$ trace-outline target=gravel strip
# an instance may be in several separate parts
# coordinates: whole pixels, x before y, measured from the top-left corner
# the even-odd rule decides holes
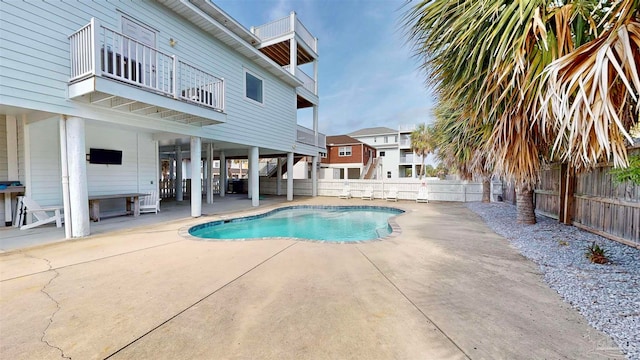
[[[504,203],[467,203],[467,207],[482,217],[491,229],[508,240],[527,258],[538,264],[544,275],[544,280],[562,296],[563,300],[579,311],[593,327],[609,335],[618,345],[627,358],[636,360],[640,359],[640,250],[602,237],[574,227],[561,224],[556,220],[538,215],[536,225],[522,225],[516,223],[516,206]],[[586,248],[594,242],[606,250],[611,263],[603,265],[591,263],[585,255]]]

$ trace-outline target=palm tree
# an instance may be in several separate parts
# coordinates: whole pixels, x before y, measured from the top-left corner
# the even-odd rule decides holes
[[[434,148],[433,140],[434,140],[432,128],[423,123],[419,125],[411,134],[410,137],[411,145],[410,145],[413,152],[421,156],[421,166],[419,174],[419,178],[422,179],[422,177],[425,173],[425,159],[429,153],[433,152]]]
[[[483,193],[482,202],[490,202],[491,177],[493,170],[493,165],[486,149],[486,145],[492,131],[490,124],[470,123],[462,111],[460,106],[457,107],[445,102],[440,102],[434,110],[435,120],[433,127],[435,149],[439,160],[446,166],[457,170],[460,177],[466,181],[478,176],[482,179],[483,187]]]
[[[606,8],[598,1],[570,1],[566,2],[535,0],[504,3],[498,0],[472,1],[423,0],[408,10],[404,20],[417,57],[422,61],[429,84],[433,86],[442,101],[459,104],[472,128],[488,124],[493,130],[487,142],[495,172],[516,183],[518,198],[518,222],[535,223],[532,195],[541,164],[561,157],[579,169],[586,169],[611,154],[620,165],[625,163],[624,139],[629,123],[638,121],[637,97],[633,95],[640,87],[640,82],[633,80],[634,85],[624,79],[637,79],[638,59],[638,14],[639,0],[618,1]],[[593,85],[586,94],[582,94],[584,80]],[[625,50],[610,54],[612,44]],[[604,75],[592,77],[586,69],[591,69]],[[581,122],[576,115],[595,114]],[[605,90],[610,83],[614,90],[604,97]],[[603,67],[602,57],[609,58],[609,65]],[[616,67],[611,58],[615,59],[624,66]],[[600,53],[591,62],[584,59]]]

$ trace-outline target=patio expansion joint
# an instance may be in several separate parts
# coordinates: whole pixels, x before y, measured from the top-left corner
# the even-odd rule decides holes
[[[295,245],[299,244],[299,242],[293,242],[293,243],[284,247],[244,272],[211,292],[168,318],[144,333],[107,356],[103,360],[111,359],[114,356],[160,328],[171,321],[204,301],[238,280],[284,252]]]
[[[42,334],[40,341],[50,347],[59,351],[61,358],[71,360],[71,356],[66,356],[63,349],[53,344],[46,339],[47,333],[48,330],[53,323],[55,315],[61,310],[60,304],[46,289],[54,280],[60,276],[60,274],[57,270],[53,268],[49,259],[45,258],[39,258],[29,254],[24,255],[38,260],[42,260],[46,262],[48,267],[48,271],[53,272],[54,276],[50,278],[48,282],[39,290],[44,294],[54,303],[56,307],[52,314],[49,316],[48,320],[49,320],[45,328],[43,329]]]
[[[395,288],[414,308],[420,312],[422,316],[438,330],[445,338],[463,354],[466,359],[471,359],[470,355],[465,352],[445,331],[441,328],[407,295],[368,257],[362,250],[360,247],[357,247],[358,250],[369,263]]]

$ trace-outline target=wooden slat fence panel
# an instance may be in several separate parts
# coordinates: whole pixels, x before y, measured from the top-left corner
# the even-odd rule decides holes
[[[561,166],[560,164],[554,164],[545,169],[540,172],[540,180],[535,190],[535,210],[544,215],[558,220],[560,208],[560,188]]]

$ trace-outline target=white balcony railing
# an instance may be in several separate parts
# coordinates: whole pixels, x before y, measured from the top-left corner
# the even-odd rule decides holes
[[[185,62],[178,59],[176,55],[168,54],[140,42],[130,37],[100,24],[97,19],[92,18],[90,23],[74,33],[69,38],[70,44],[71,74],[70,79],[71,83],[82,80],[91,76],[98,76],[110,78],[142,88],[146,90],[209,107],[219,111],[224,111],[224,80]]]
[[[297,137],[296,141],[304,144],[316,146],[315,138],[315,134],[314,130],[298,125],[297,128]],[[318,147],[325,148],[326,146],[326,135],[318,132]]]
[[[258,26],[252,28],[252,32],[262,41],[266,41],[294,32],[315,52],[317,53],[317,40],[302,23],[296,16],[296,15],[293,11],[289,16]]]
[[[300,80],[303,82],[303,87],[312,93],[316,95],[317,95],[316,82],[312,77],[307,74],[298,67],[294,75]],[[281,68],[291,73],[291,65],[286,65]]]

